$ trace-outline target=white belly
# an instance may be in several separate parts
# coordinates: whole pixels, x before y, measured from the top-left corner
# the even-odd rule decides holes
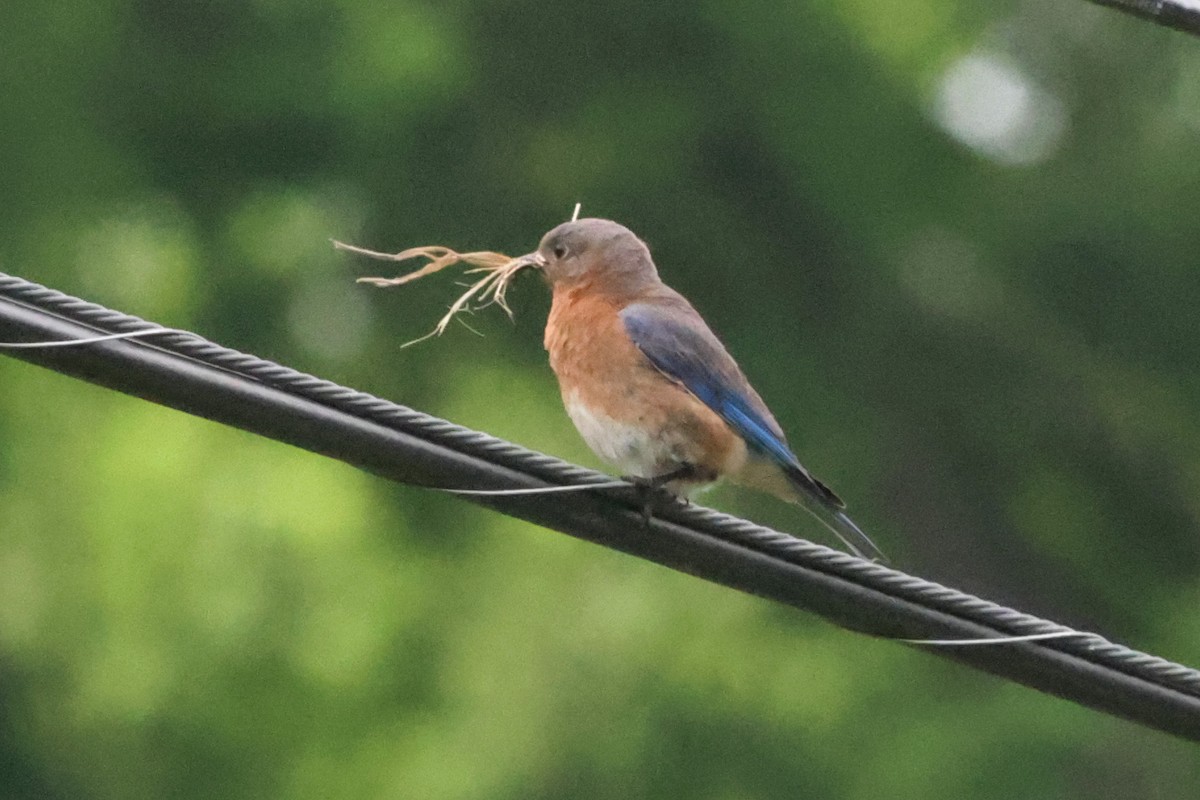
[[[607,416],[596,413],[572,397],[566,401],[566,410],[586,443],[601,459],[617,468],[624,475],[646,478],[652,478],[670,471],[680,462],[679,454],[671,442],[664,442],[661,437],[652,436],[640,427],[616,421]]]

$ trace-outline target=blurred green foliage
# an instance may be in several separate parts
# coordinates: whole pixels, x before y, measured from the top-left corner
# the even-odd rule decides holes
[[[948,0],[818,3],[471,2],[56,0],[8,5],[0,31],[0,268],[565,457],[594,465],[563,413],[539,343],[547,298],[535,279],[515,287],[516,326],[492,312],[417,348],[398,348],[430,327],[457,290],[448,277],[385,293],[351,282],[379,268],[331,251],[330,236],[382,250],[431,243],[525,253],[580,200],[586,214],[618,218],[650,241],[665,279],[690,296],[737,355],[813,470],[835,486],[900,567],[1190,663],[1200,663],[1200,406],[1196,188],[1200,186],[1200,42],[1072,0],[977,5]],[[442,497],[392,485],[305,453],[0,358],[0,796],[15,798],[237,797],[602,798],[1169,798],[1195,796],[1200,759],[1189,745],[1013,685]],[[804,535],[821,536],[807,520],[765,499],[719,489],[709,502]]]

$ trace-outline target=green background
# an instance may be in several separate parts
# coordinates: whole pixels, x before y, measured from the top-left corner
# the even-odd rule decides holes
[[[832,485],[900,568],[1187,663],[1200,663],[1200,313],[1200,158],[1200,41],[1083,3],[866,2],[487,2],[54,0],[6,5],[0,32],[0,269],[595,467],[564,413],[539,340],[549,300],[536,278],[513,287],[515,326],[492,308],[434,341],[398,348],[430,328],[459,289],[448,274],[390,292],[354,284],[353,277],[390,270],[331,250],[331,236],[383,251],[425,244],[525,253],[580,200],[586,214],[619,219],[649,241],[665,279],[690,297],[734,352],[812,470]],[[1194,746],[917,652],[845,632],[814,618],[427,492],[392,485],[344,465],[0,358],[0,796],[16,798],[712,798],[1194,798],[1200,759]],[[790,506],[722,488],[703,501],[807,537],[823,534]]]

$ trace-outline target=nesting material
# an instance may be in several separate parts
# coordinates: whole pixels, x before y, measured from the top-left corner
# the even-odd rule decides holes
[[[335,241],[334,248],[376,259],[399,262],[414,258],[427,258],[429,263],[414,271],[394,278],[368,277],[359,278],[357,282],[383,287],[403,285],[462,262],[475,268],[464,271],[469,275],[484,273],[456,300],[430,333],[404,345],[406,347],[431,337],[441,335],[458,313],[475,311],[493,304],[498,305],[512,318],[512,312],[506,301],[506,292],[513,278],[524,268],[535,266],[530,260],[510,257],[504,254],[488,251],[461,253],[439,246],[415,247],[393,254],[377,252]]]

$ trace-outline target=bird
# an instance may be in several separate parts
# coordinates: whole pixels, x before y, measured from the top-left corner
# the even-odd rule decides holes
[[[586,218],[562,223],[543,235],[537,250],[520,258],[540,270],[551,288],[552,300],[543,340],[567,413],[587,445],[599,458],[639,485],[683,498],[722,479],[767,492],[808,509],[858,557],[883,560],[883,553],[844,512],[844,503],[832,489],[811,474],[792,451],[779,424],[729,352],[687,299],[662,281],[647,245],[627,227],[608,219]]]

